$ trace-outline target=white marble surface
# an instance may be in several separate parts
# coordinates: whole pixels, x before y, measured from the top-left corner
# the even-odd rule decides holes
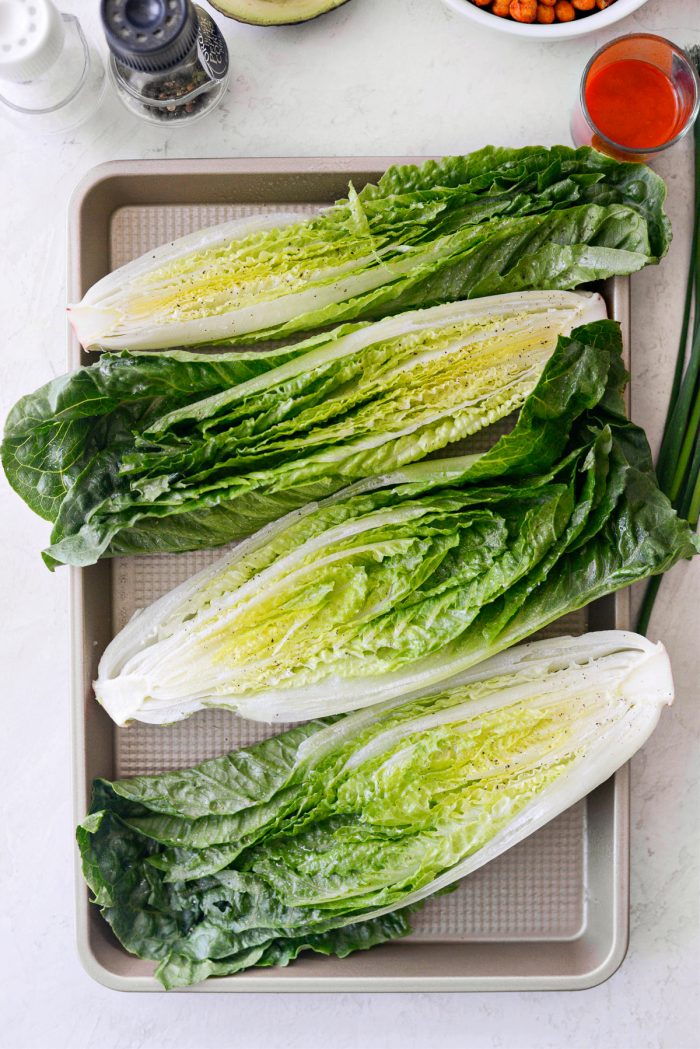
[[[694,1049],[700,1045],[698,888],[699,730],[697,601],[700,564],[679,566],[663,589],[650,631],[670,647],[677,683],[677,702],[633,766],[632,925],[630,952],[621,969],[606,984],[587,992],[490,995],[332,996],[119,995],[93,983],[80,968],[73,943],[66,573],[50,576],[38,557],[48,529],[0,482],[1,610],[0,652],[3,681],[0,895],[0,1044],[7,1049],[131,1049],[229,1047],[245,1049],[506,1047],[573,1049]],[[36,139],[0,122],[0,231],[3,255],[0,288],[0,416],[19,395],[65,370],[64,280],[65,210],[72,187],[88,168],[107,159],[126,157],[417,154],[467,151],[489,141],[501,144],[568,141],[568,114],[583,63],[604,39],[635,29],[663,30],[682,42],[700,31],[699,0],[652,0],[628,21],[604,35],[559,45],[529,44],[473,29],[433,0],[356,0],[306,28],[269,30],[226,24],[233,64],[232,91],[217,115],[190,130],[140,125],[109,98],[95,123],[61,139]],[[691,161],[688,149],[666,156],[659,169],[668,177],[676,240],[661,268],[649,270],[633,281],[635,417],[658,436],[671,374],[689,240]],[[96,2],[62,0],[90,26],[96,25]]]

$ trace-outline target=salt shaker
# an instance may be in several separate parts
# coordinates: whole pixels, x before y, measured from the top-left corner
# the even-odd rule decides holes
[[[130,111],[152,123],[175,122],[192,122],[213,110],[225,94],[228,77],[228,50],[220,30],[209,14],[190,0],[102,0],[101,9],[103,27],[110,52],[110,76],[120,98]]]
[[[75,16],[59,12],[50,0],[0,0],[0,117],[7,115],[13,122],[42,133],[67,131],[85,122],[99,106],[103,95],[105,80],[104,68],[98,55]]]

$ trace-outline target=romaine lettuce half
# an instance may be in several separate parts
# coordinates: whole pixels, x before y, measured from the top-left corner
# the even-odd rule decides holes
[[[392,474],[369,479],[272,524],[134,617],[106,648],[99,665],[95,694],[115,721],[173,722],[205,707],[223,707],[258,721],[294,721],[357,709],[436,684],[520,640],[564,614],[629,583],[660,571],[698,551],[698,540],[658,489],[644,432],[626,419],[621,396],[625,381],[618,324],[599,320],[561,338],[537,385],[524,404],[514,429],[484,454],[416,463]]]
[[[606,316],[604,303],[598,294],[551,291],[503,295],[410,312],[371,325],[347,326],[278,351],[203,355],[183,352],[109,355],[22,398],[7,420],[1,456],[10,482],[31,507],[54,522],[51,545],[45,555],[47,563],[91,564],[104,554],[180,551],[220,545],[243,536],[306,502],[329,495],[354,480],[404,465],[472,434],[520,407],[538,380],[559,334],[568,334],[576,325]]]
[[[343,322],[377,318],[406,309],[533,288],[568,289],[593,280],[634,272],[665,255],[671,234],[663,210],[665,183],[645,165],[621,163],[592,150],[537,146],[514,150],[488,147],[473,154],[388,170],[376,185],[368,185],[311,219],[290,215],[259,215],[196,232],[149,253],[101,279],[70,312],[80,343],[89,348],[137,350],[278,338]]]
[[[428,690],[409,700],[395,700],[347,716],[304,724],[259,744],[182,771],[95,784],[91,812],[77,830],[85,877],[103,914],[127,950],[159,963],[155,974],[169,988],[258,966],[285,965],[304,949],[340,956],[410,932],[408,916],[426,897],[449,886],[517,843],[603,782],[644,743],[674,692],[665,649],[629,632],[611,631],[530,643],[501,654],[445,683],[441,691]]]

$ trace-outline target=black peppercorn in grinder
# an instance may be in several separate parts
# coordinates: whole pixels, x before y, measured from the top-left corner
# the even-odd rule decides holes
[[[101,0],[101,17],[110,54],[110,77],[120,98],[130,111],[151,122],[192,121],[214,109],[225,93],[228,76],[228,49],[219,28],[208,13],[190,0]]]

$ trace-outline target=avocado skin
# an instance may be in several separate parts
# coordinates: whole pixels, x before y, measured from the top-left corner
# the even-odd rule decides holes
[[[261,26],[285,26],[296,25],[317,19],[323,15],[344,5],[350,0],[325,0],[325,4],[319,0],[319,10],[315,13],[296,17],[287,13],[294,10],[294,4],[288,0],[280,0],[280,9],[286,9],[284,15],[280,14],[279,19],[277,17],[261,18],[257,19],[250,16],[235,12],[236,0],[208,0],[211,6],[220,13],[242,23]]]

